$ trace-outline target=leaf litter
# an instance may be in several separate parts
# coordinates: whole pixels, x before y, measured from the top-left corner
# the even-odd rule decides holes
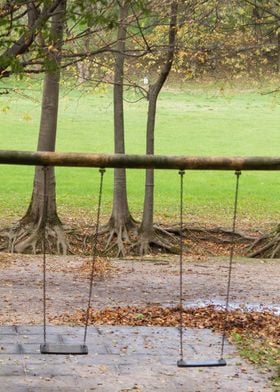
[[[268,311],[246,311],[242,309],[231,310],[227,312],[212,305],[195,308],[184,308],[182,313],[183,319],[183,326],[190,328],[208,328],[217,331],[223,331],[225,327],[227,335],[234,333],[244,334],[249,332],[257,337],[268,339],[274,344],[280,345],[280,317],[272,312]],[[89,324],[94,325],[135,326],[150,326],[173,327],[179,327],[180,323],[180,309],[177,307],[164,307],[153,305],[151,306],[136,306],[116,307],[101,309],[97,309],[91,308],[89,314]],[[66,313],[49,319],[54,324],[60,324],[81,325],[85,323],[86,311],[82,308],[71,314]]]

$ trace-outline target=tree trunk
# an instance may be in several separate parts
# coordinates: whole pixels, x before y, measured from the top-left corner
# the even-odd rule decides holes
[[[277,37],[277,56],[278,54],[277,59],[277,72],[280,73],[280,22],[278,22]]]
[[[31,249],[35,253],[37,248],[42,249],[41,243],[43,232],[43,225],[46,225],[47,244],[49,244],[49,251],[53,251],[53,244],[55,243],[57,252],[66,253],[67,247],[63,229],[61,222],[57,214],[56,205],[56,192],[54,168],[49,166],[46,170],[46,189],[44,189],[44,171],[42,167],[36,167],[31,201],[25,216],[21,219],[13,230],[13,234],[10,239],[10,251],[23,252]],[[48,65],[49,69],[46,71],[43,90],[40,127],[37,150],[40,151],[55,151],[58,109],[59,101],[59,91],[61,52],[63,36],[63,29],[67,0],[60,2],[52,18],[51,31],[52,47],[48,49]],[[44,209],[44,199],[47,203]]]
[[[141,226],[140,227],[141,238],[140,245],[140,254],[148,253],[149,249],[149,243],[152,238],[154,233],[153,224],[154,202],[154,169],[146,169],[145,188],[145,192],[143,213]],[[149,100],[147,121],[146,138],[146,154],[154,155],[154,135],[156,112],[157,97],[153,87],[149,90]]]
[[[174,58],[177,24],[177,17],[178,5],[176,1],[171,3],[171,12],[169,30],[169,36],[168,51],[158,78],[154,84],[150,86],[148,99],[149,98],[146,135],[146,154],[154,155],[154,136],[156,116],[157,102],[158,96],[170,72]],[[139,231],[140,235],[140,254],[144,254],[149,252],[151,243],[169,250],[172,248],[162,240],[156,235],[153,224],[154,204],[154,173],[153,169],[146,169],[145,190],[145,194],[142,221]]]
[[[127,1],[126,0],[119,2],[120,16],[118,35],[117,52],[115,56],[114,81],[114,151],[118,154],[125,154],[124,120],[123,95],[124,64],[125,62],[125,53],[127,29],[128,5]],[[125,169],[114,169],[114,184],[113,207],[111,216],[109,222],[109,228],[110,232],[109,239],[107,243],[107,250],[115,246],[118,248],[117,255],[125,255],[126,251],[125,252],[124,242],[129,242],[128,231],[134,228],[136,224],[131,215],[129,209],[127,196],[126,175]],[[111,244],[112,237],[117,237],[116,241]]]

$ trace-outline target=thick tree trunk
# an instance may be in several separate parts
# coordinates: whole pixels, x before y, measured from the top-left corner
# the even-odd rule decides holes
[[[50,251],[66,253],[67,247],[62,226],[56,210],[56,196],[54,167],[49,167],[46,171],[46,185],[44,179],[44,171],[42,167],[36,167],[31,201],[25,216],[20,220],[12,231],[10,239],[10,251],[23,252],[31,249],[34,253],[42,248],[41,243],[43,232],[43,225],[46,225],[46,234]],[[52,19],[51,34],[53,45],[48,54],[49,64],[50,70],[46,72],[43,90],[40,128],[37,151],[55,151],[58,109],[59,100],[60,64],[61,60],[60,56],[63,36],[63,28],[66,6],[66,0],[59,4]],[[44,207],[44,199],[47,205]],[[54,250],[53,244],[56,245]]]
[[[177,24],[177,15],[178,5],[176,1],[171,4],[171,12],[169,30],[169,38],[168,51],[158,78],[156,82],[149,88],[149,100],[147,120],[146,141],[146,154],[154,155],[154,139],[156,115],[157,103],[158,96],[170,72],[172,65],[174,56]],[[146,169],[145,190],[145,194],[142,221],[139,231],[140,235],[140,254],[149,253],[151,243],[169,250],[173,248],[163,241],[156,233],[154,229],[153,219],[154,209],[154,173],[153,169]]]
[[[120,18],[118,32],[118,37],[117,52],[115,56],[114,83],[114,151],[118,154],[125,154],[124,119],[123,96],[124,63],[125,61],[125,52],[127,29],[128,5],[126,0],[123,1],[119,2],[120,12]],[[113,207],[111,216],[108,224],[110,233],[107,245],[107,249],[117,246],[117,255],[124,255],[126,254],[124,243],[128,243],[129,241],[128,231],[134,228],[136,224],[131,215],[129,209],[127,196],[126,175],[125,169],[114,169],[114,184]],[[114,237],[116,237],[116,241],[114,241]]]

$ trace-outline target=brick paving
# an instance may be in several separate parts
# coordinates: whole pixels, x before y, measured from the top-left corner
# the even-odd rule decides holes
[[[204,392],[226,391],[231,392],[256,392],[271,391],[267,374],[262,374],[255,368],[241,359],[236,352],[234,347],[227,342],[225,348],[225,357],[229,366],[216,368],[179,369],[176,365],[179,349],[178,329],[174,328],[144,327],[113,327],[109,326],[95,327],[89,327],[87,341],[89,354],[84,356],[62,355],[40,355],[40,345],[43,339],[43,328],[39,326],[32,326],[0,326],[0,391],[24,392],[59,391],[65,391],[136,392],[152,391],[171,392],[175,391]],[[219,358],[220,345],[221,337],[209,330],[199,330],[189,329],[184,333],[185,353],[186,359]],[[79,344],[83,342],[83,328],[63,326],[48,326],[47,331],[47,339],[48,343]]]

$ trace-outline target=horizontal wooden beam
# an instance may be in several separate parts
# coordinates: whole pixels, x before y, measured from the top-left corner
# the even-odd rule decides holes
[[[6,150],[0,150],[0,164],[23,165],[46,166],[91,167],[114,168],[124,168],[145,169],[149,168],[160,169],[175,169],[200,170],[280,170],[280,156],[270,157],[226,157],[176,156],[154,155],[136,155],[114,154],[67,153],[51,152],[8,151]]]

